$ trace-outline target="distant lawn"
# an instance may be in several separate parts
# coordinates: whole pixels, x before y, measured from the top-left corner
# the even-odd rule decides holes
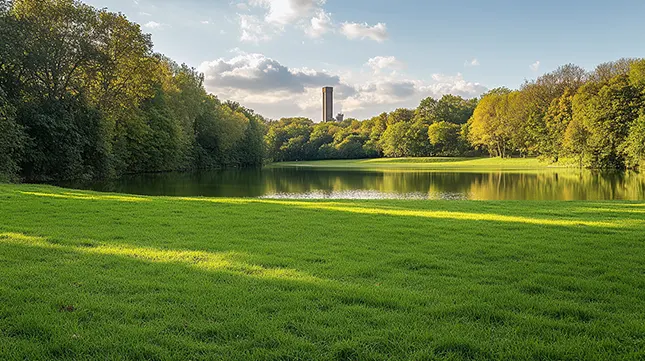
[[[425,158],[387,158],[352,160],[331,160],[275,163],[274,166],[313,167],[366,169],[410,169],[443,170],[525,170],[555,168],[562,168],[564,165],[555,165],[539,161],[537,158],[513,158],[509,159],[495,158],[459,158],[437,157],[429,157]]]
[[[482,202],[460,201],[286,201],[268,200],[146,197],[74,191],[55,187],[0,185],[0,360],[215,360],[645,360],[645,204],[629,202]]]

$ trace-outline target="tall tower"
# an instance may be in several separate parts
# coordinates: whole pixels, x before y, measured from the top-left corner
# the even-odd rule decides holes
[[[334,121],[333,108],[333,87],[322,87],[323,111],[323,122]]]

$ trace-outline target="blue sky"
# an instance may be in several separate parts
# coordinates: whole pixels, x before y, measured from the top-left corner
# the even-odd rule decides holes
[[[330,85],[336,88],[336,109],[360,120],[399,107],[415,107],[421,98],[449,93],[472,97],[497,86],[519,87],[525,79],[532,79],[563,64],[575,63],[591,71],[597,64],[623,57],[643,57],[645,50],[645,1],[630,0],[596,1],[565,0],[553,1],[464,0],[460,1],[361,0],[86,0],[89,5],[125,13],[130,20],[140,23],[143,30],[152,34],[156,51],[197,68],[206,73],[206,88],[223,99],[237,100],[268,117],[305,116],[320,121],[320,87]]]

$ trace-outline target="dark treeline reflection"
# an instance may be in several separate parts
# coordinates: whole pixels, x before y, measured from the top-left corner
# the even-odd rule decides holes
[[[476,173],[466,172],[378,171],[361,171],[278,168],[253,170],[228,170],[197,173],[170,173],[127,176],[116,180],[96,182],[75,182],[60,184],[67,187],[124,193],[148,195],[229,197],[327,198],[412,198],[435,199],[517,200],[645,200],[645,175],[633,172],[598,173],[589,171],[555,170],[519,173],[499,172]]]

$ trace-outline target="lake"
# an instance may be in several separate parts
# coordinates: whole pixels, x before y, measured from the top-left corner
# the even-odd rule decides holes
[[[194,173],[173,173],[134,175],[126,176],[116,180],[93,182],[69,182],[59,185],[72,188],[144,195],[275,198],[306,199],[406,199],[505,200],[645,200],[645,174],[633,172],[600,173],[587,170],[553,169],[514,171],[435,171],[407,169],[397,170],[356,170],[324,168],[269,167],[262,169],[227,170]]]

